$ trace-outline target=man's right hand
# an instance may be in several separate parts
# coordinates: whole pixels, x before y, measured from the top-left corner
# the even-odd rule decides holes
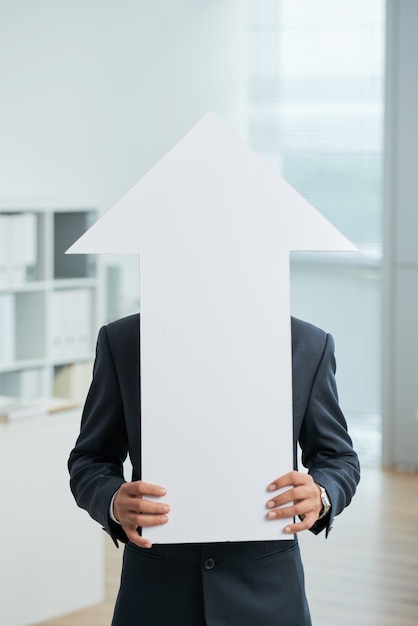
[[[146,496],[163,497],[166,493],[166,488],[141,481],[124,483],[117,492],[113,504],[113,513],[115,517],[121,525],[129,540],[139,546],[145,548],[153,547],[151,541],[139,535],[137,528],[161,525],[168,522],[168,515],[170,508],[167,503],[158,502],[146,499]]]

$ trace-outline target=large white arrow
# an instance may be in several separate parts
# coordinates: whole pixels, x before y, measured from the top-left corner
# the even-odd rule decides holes
[[[168,525],[147,530],[147,535],[155,542],[239,541],[284,538],[283,529],[286,523],[265,521],[268,482],[293,468],[289,259],[289,250],[355,250],[354,246],[256,154],[213,115],[207,115],[118,202],[68,250],[72,253],[136,253],[140,255],[141,335],[142,478],[166,486],[172,511]]]

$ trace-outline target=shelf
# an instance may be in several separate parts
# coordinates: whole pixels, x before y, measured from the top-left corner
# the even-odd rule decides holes
[[[45,332],[46,304],[45,293],[37,291],[35,292],[18,292],[15,296],[15,356],[16,360],[20,360],[42,358],[45,354]]]
[[[80,277],[78,278],[56,279],[50,284],[55,290],[60,289],[76,288],[81,287],[93,287],[93,288],[97,286],[97,277]]]
[[[18,360],[11,362],[7,362],[0,364],[0,376],[4,373],[9,372],[26,370],[27,369],[46,367],[58,367],[66,365],[69,363],[68,358],[63,357],[54,359],[46,357],[35,359]],[[75,364],[80,363],[92,363],[95,356],[94,350],[85,353],[75,354],[71,359],[71,363]]]
[[[72,208],[34,205],[6,206],[0,202],[0,395],[9,395],[24,399],[53,394],[55,378],[62,369],[77,364],[90,364],[94,357],[95,338],[100,317],[101,301],[99,266],[96,259],[88,255],[65,255],[65,251],[97,218],[96,212],[90,208]]]
[[[23,292],[44,291],[48,289],[51,285],[51,283],[44,281],[32,281],[30,282],[25,282],[17,283],[10,285],[0,287],[0,293],[12,293]]]
[[[43,256],[40,252],[42,235],[41,233],[42,227],[40,216],[34,211],[0,211],[0,289],[12,287],[16,284],[28,283],[44,278]]]

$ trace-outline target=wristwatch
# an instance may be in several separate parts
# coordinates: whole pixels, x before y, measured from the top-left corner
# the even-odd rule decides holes
[[[319,515],[318,519],[321,519],[327,515],[331,508],[331,503],[328,495],[325,489],[325,488],[320,485],[318,485],[320,490],[320,495],[322,504],[322,508]]]

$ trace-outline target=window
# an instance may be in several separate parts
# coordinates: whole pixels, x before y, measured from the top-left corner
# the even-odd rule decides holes
[[[336,339],[338,368],[337,377],[341,403],[348,419],[351,433],[362,460],[374,464],[380,460],[380,276],[383,154],[385,4],[383,0],[269,0],[248,0],[249,27],[247,140],[251,147],[268,161],[291,184],[363,252],[349,263],[342,255],[336,269],[335,256],[320,255],[320,263],[312,263],[313,256],[298,255],[292,266],[292,313],[328,330]]]
[[[379,252],[381,247],[381,231],[384,71],[384,1],[340,0],[249,0],[249,36],[248,141],[253,148],[282,173],[285,178],[338,228],[364,251]]]

